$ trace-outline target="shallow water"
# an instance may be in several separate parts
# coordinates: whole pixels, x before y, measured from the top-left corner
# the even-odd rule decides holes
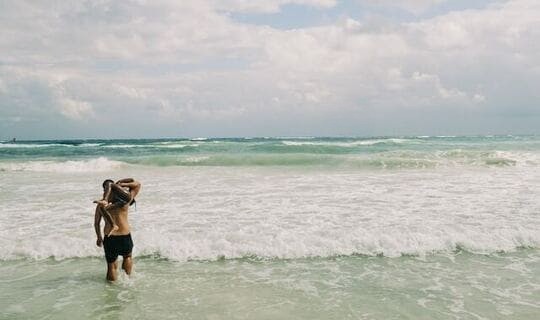
[[[136,270],[131,278],[121,277],[117,283],[109,284],[104,281],[104,261],[96,258],[74,258],[58,261],[48,259],[39,261],[23,260],[0,262],[0,282],[3,288],[0,298],[0,316],[6,319],[60,319],[69,318],[76,314],[78,319],[179,319],[454,319],[537,319],[540,309],[540,251],[528,249],[509,254],[476,255],[463,252],[441,255],[432,255],[426,258],[408,257],[394,258],[355,256],[284,260],[237,259],[231,260],[175,262],[157,258],[143,257],[136,259]]]

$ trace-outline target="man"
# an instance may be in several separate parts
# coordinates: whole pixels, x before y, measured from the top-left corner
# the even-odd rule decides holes
[[[134,200],[141,188],[141,184],[133,179],[128,178],[117,181],[115,189],[114,187],[110,193],[104,188],[109,184],[110,180],[103,181],[104,195],[108,195],[106,199],[95,201],[97,204],[95,214],[94,226],[97,237],[96,245],[99,247],[104,246],[105,255],[107,263],[107,280],[111,281],[115,281],[117,277],[117,261],[118,255],[123,255],[122,269],[130,276],[133,262],[131,257],[133,245],[130,233],[130,227],[128,221],[128,212],[129,206],[135,202]],[[103,240],[100,227],[101,220],[108,212],[114,221],[112,223],[105,219],[104,234],[106,235]],[[126,195],[121,194],[122,188],[128,188],[130,192],[125,192]],[[119,198],[124,198],[123,203],[115,200]]]

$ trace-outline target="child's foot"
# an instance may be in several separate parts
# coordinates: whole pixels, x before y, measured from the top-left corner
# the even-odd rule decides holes
[[[113,224],[111,231],[106,235],[109,236],[114,232],[118,230],[120,228],[115,224]]]

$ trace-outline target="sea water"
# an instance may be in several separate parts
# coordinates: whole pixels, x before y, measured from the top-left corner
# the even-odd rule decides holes
[[[477,136],[469,137],[280,138],[28,141],[0,143],[0,319],[433,319],[539,319],[540,308],[540,136]],[[95,245],[93,200],[102,196],[101,183],[106,178],[118,179],[132,176],[143,184],[136,208],[130,207],[135,267],[132,277],[121,276],[115,284],[106,282],[103,250]]]

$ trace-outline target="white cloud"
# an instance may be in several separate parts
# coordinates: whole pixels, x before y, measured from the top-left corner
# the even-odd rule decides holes
[[[337,0],[267,0],[263,1],[243,0],[212,0],[211,2],[214,8],[221,10],[235,12],[244,12],[267,13],[274,13],[279,12],[281,7],[288,4],[293,4],[310,6],[322,8],[329,8],[334,6],[337,4]]]
[[[395,7],[408,11],[415,14],[420,14],[424,12],[430,8],[437,5],[445,2],[449,0],[356,0],[362,3],[366,3],[371,4],[376,6]]]
[[[352,128],[367,113],[392,114],[396,119],[413,111],[437,113],[478,106],[490,113],[507,112],[513,108],[531,108],[540,98],[534,89],[540,85],[540,43],[540,3],[530,0],[517,0],[490,6],[484,9],[453,12],[412,23],[396,23],[377,26],[365,21],[344,17],[329,25],[284,31],[265,26],[240,24],[221,11],[228,4],[230,11],[269,12],[283,8],[284,3],[297,3],[325,8],[335,6],[335,1],[232,1],[200,1],[104,2],[69,4],[63,3],[54,8],[34,2],[14,1],[0,15],[0,25],[6,36],[0,39],[0,93],[0,115],[7,117],[26,117],[30,114],[45,114],[44,109],[75,121],[106,113],[149,127],[176,128],[222,133],[253,130],[248,123],[265,123],[279,134],[286,121],[292,121],[305,131],[323,129],[334,133],[335,125],[319,119],[344,118]],[[400,1],[402,5],[425,7],[438,1]]]
[[[70,119],[77,120],[81,120],[90,117],[94,117],[93,109],[90,103],[83,101],[76,100],[68,98],[62,98],[58,100],[61,114]]]
[[[486,97],[480,94],[476,93],[475,95],[474,93],[473,100],[478,103],[482,103],[486,101]]]

